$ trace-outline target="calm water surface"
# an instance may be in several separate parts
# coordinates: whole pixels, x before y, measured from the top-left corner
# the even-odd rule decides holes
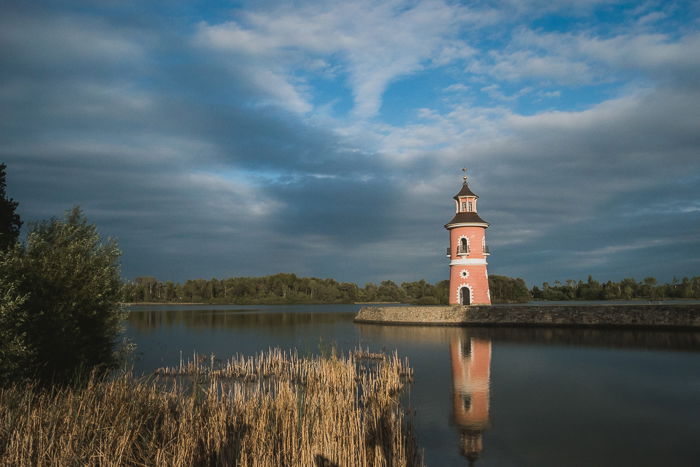
[[[251,354],[273,346],[313,354],[333,346],[346,350],[361,346],[374,350],[398,350],[399,355],[408,357],[416,376],[406,402],[415,413],[414,424],[428,465],[531,466],[700,466],[700,333],[594,330],[480,328],[476,329],[399,326],[356,325],[352,321],[358,305],[309,306],[132,306],[126,333],[137,346],[136,372],[149,372],[160,366],[177,364],[181,354],[213,354],[222,359],[236,353]]]

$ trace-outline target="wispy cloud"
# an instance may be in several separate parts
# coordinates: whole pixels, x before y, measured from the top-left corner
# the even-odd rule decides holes
[[[215,24],[203,23],[199,25],[196,40],[198,44],[237,55],[251,58],[263,68],[291,86],[289,78],[294,71],[319,72],[308,64],[308,56],[317,57],[311,63],[339,62],[354,97],[354,115],[364,118],[376,115],[381,105],[382,95],[392,81],[427,67],[442,65],[471,56],[476,51],[458,37],[459,28],[464,24],[474,24],[493,15],[489,12],[479,13],[441,0],[414,2],[396,0],[384,2],[361,1],[357,2],[330,1],[322,2],[305,2],[293,8],[283,6],[269,10],[243,13],[237,19]],[[263,82],[262,86],[272,89]]]

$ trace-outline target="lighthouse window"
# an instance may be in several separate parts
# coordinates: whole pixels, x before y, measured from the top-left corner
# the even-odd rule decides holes
[[[467,202],[462,202],[462,211],[466,211],[467,209]]]
[[[471,408],[472,402],[471,404],[472,399],[470,394],[462,394],[462,398],[463,410],[468,412]]]
[[[468,211],[471,212],[473,211],[473,204],[472,202],[468,202]]]
[[[469,246],[467,238],[463,237],[462,237],[459,242],[458,247],[458,252],[457,250],[458,255],[465,255],[469,253]]]

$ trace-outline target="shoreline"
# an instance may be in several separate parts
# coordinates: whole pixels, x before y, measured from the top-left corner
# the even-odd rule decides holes
[[[352,302],[342,303],[332,302],[326,303],[322,302],[308,303],[310,302],[290,303],[222,303],[200,302],[121,302],[120,306],[312,306],[335,305],[395,305],[399,306],[408,304],[397,302]]]
[[[386,325],[453,326],[474,327],[570,327],[593,328],[691,329],[700,331],[700,304],[606,304],[572,305],[555,304],[553,305],[471,306],[412,306],[390,307],[362,307],[354,318],[354,323]]]
[[[118,305],[123,306],[135,306],[133,305],[140,306],[144,305],[151,306],[156,306],[161,305],[165,306],[176,305],[209,305],[209,303],[187,302],[122,302]]]
[[[527,302],[494,302],[491,306],[496,308],[515,306],[521,307],[538,306],[546,307],[553,306],[615,306],[622,305],[626,306],[633,305],[671,305],[700,304],[700,299],[694,298],[668,298],[655,300],[641,299],[582,300],[535,300]],[[287,306],[310,305],[389,305],[401,307],[446,307],[450,305],[423,305],[407,302],[383,302],[379,301],[363,302],[327,302],[271,303],[234,303],[188,302],[121,302],[120,305],[127,306],[145,306],[171,306],[175,305],[202,306],[208,305],[217,306]]]

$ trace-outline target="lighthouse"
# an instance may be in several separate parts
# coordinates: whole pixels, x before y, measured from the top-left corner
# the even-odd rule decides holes
[[[488,281],[487,264],[486,258],[490,254],[486,244],[485,233],[489,224],[480,217],[477,212],[477,206],[478,196],[470,190],[467,182],[466,167],[461,190],[454,196],[456,212],[451,221],[445,225],[450,237],[450,246],[447,250],[447,255],[450,260],[450,282],[449,303],[456,305],[490,305],[491,301]]]

